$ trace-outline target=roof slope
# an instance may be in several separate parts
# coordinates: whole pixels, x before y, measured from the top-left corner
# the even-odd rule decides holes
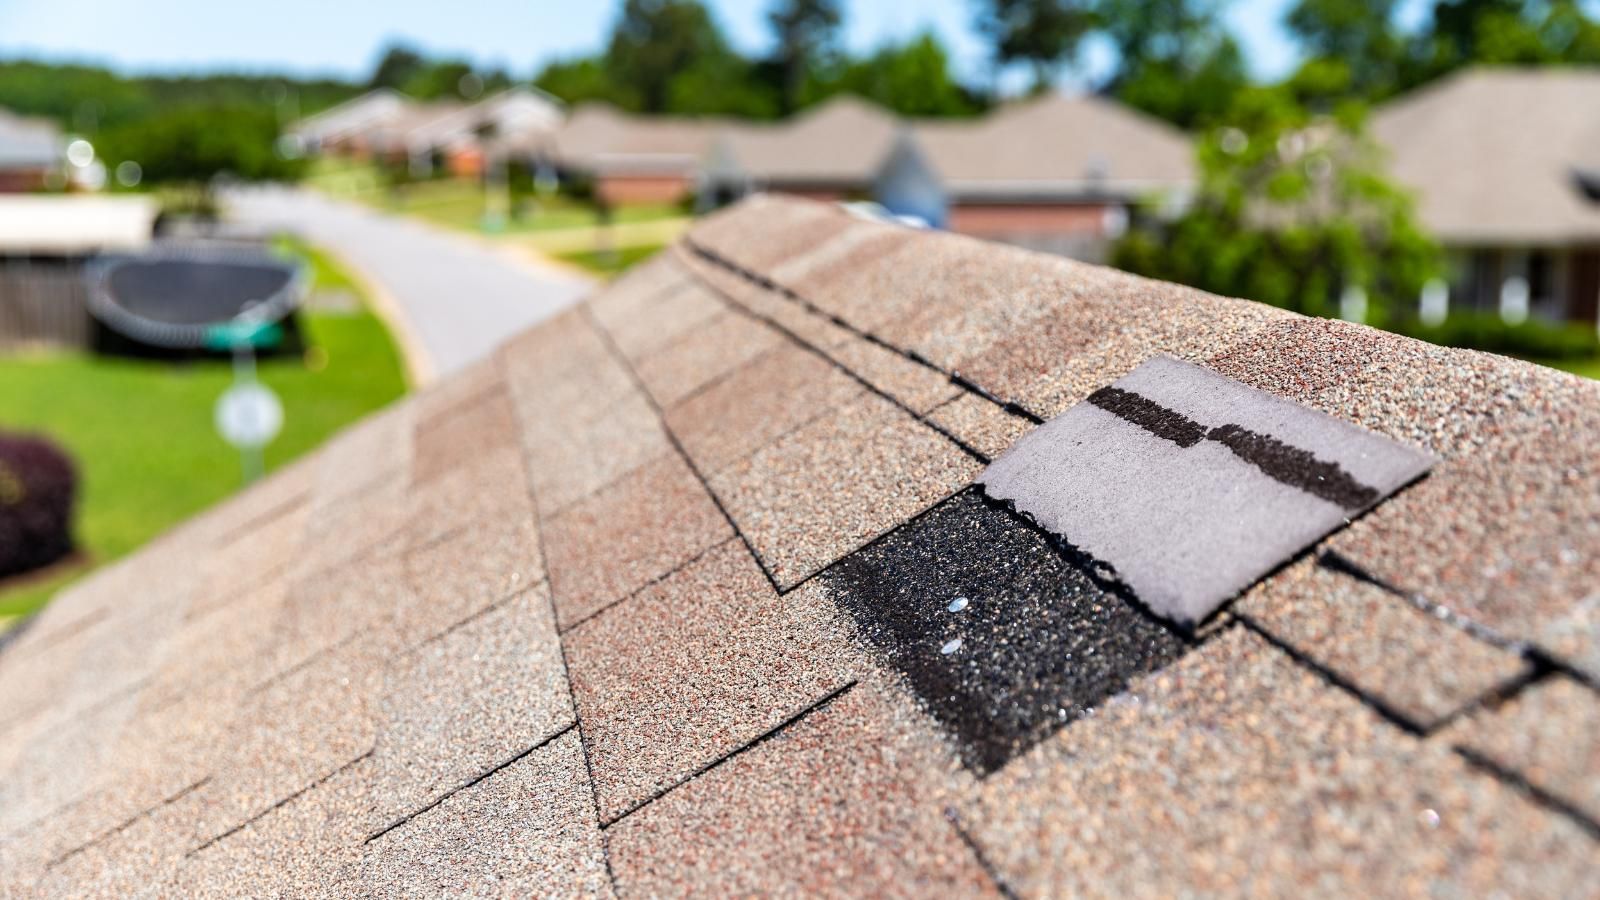
[[[974,197],[1142,190],[1184,186],[1194,181],[1193,153],[1186,135],[1169,125],[1110,100],[1090,95],[1072,96],[1054,94],[1010,105],[976,122],[926,121],[915,126],[918,145],[956,197]]]
[[[692,171],[708,148],[716,131],[727,126],[726,120],[708,117],[702,118],[633,115],[606,103],[590,102],[575,107],[550,138],[550,150],[559,163],[598,173],[640,174],[680,174]]]
[[[508,342],[493,358],[371,417],[307,458],[62,595],[0,658],[0,893],[57,895],[900,894],[1442,893],[1588,896],[1600,891],[1596,866],[1600,543],[1600,385],[1499,357],[1433,347],[1350,324],[1311,319],[1052,257],[857,219],[832,206],[759,197],[698,224],[684,241],[572,310]],[[1038,531],[968,485],[1020,435],[1161,352],[1435,454],[1435,471],[1254,586],[1195,635],[1150,619]],[[1038,717],[1039,678],[1067,691]]]
[[[1456,243],[1559,243],[1600,240],[1600,205],[1584,195],[1576,179],[1577,172],[1600,164],[1600,69],[1548,69],[1477,68],[1467,70],[1388,104],[1374,113],[1372,133],[1391,156],[1390,169],[1395,179],[1418,194],[1418,211],[1425,225],[1444,240]]]
[[[851,95],[839,95],[779,123],[731,126],[718,134],[709,173],[715,177],[756,179],[757,184],[811,185],[866,184],[874,178],[889,152],[899,127],[894,114],[881,106]]]

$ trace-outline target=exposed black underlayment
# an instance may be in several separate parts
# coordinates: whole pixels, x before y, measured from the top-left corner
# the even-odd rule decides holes
[[[1104,387],[1087,397],[1088,402],[1187,450],[1205,438],[1221,444],[1274,480],[1350,510],[1366,509],[1381,497],[1377,490],[1358,481],[1337,463],[1318,459],[1313,453],[1234,424],[1224,424],[1208,430],[1203,425],[1136,393],[1112,387]]]
[[[888,536],[840,561],[822,575],[834,599],[852,616],[862,634],[908,681],[911,688],[956,741],[965,765],[986,775],[1125,687],[1132,678],[1163,668],[1195,644],[1121,595],[1082,561],[1069,559],[1040,531],[986,497],[976,485],[958,493]]]

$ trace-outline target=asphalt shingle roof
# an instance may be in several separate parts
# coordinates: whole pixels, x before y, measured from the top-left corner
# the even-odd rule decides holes
[[[495,356],[364,421],[313,454],[64,593],[0,653],[0,894],[28,896],[966,894],[1389,893],[1595,895],[1600,655],[1600,385],[1531,365],[1299,316],[1057,258],[859,219],[833,206],[759,196],[700,223],[679,243],[572,310],[507,342]],[[972,480],[1022,435],[1163,353],[1436,456],[1433,471],[1257,582],[1195,633],[1173,627],[1069,546],[983,496]]]

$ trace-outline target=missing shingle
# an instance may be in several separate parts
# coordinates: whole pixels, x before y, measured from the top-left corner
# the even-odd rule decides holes
[[[830,595],[851,615],[865,639],[902,675],[929,711],[954,738],[966,765],[987,774],[1124,688],[1131,678],[1162,668],[1186,652],[1191,643],[1123,597],[1089,566],[1064,554],[1042,533],[970,487],[875,543],[847,557],[822,576]]]

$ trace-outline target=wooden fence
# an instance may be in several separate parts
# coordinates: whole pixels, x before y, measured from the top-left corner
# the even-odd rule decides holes
[[[92,335],[82,260],[0,257],[0,352],[38,346],[87,348]]]

